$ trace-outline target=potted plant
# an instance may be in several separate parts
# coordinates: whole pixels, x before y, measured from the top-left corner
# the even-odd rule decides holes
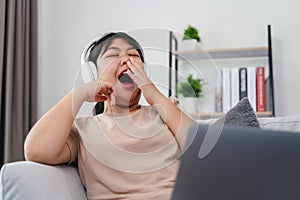
[[[188,27],[184,30],[184,34],[182,40],[182,48],[183,50],[187,50],[189,49],[191,50],[196,48],[197,47],[197,43],[200,43],[201,41],[201,39],[198,32],[197,28],[193,27],[195,26],[188,25]]]
[[[198,111],[198,101],[200,97],[203,97],[203,93],[202,86],[203,86],[202,81],[201,79],[194,78],[192,74],[189,74],[189,75],[185,81],[178,84],[178,93],[182,95],[183,98],[181,100],[182,105],[185,110],[189,113],[197,113]]]

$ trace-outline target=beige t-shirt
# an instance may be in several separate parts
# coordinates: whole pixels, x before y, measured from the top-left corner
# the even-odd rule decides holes
[[[142,106],[139,110],[129,116],[119,117],[103,114],[98,115],[93,117],[79,118],[75,120],[75,127],[72,131],[67,142],[71,152],[71,162],[78,161],[78,165],[80,177],[87,190],[88,199],[106,199],[104,200],[116,199],[145,200],[150,199],[165,200],[170,199],[173,189],[179,164],[179,160],[180,150],[177,141],[165,123],[163,122],[155,108],[148,106]]]

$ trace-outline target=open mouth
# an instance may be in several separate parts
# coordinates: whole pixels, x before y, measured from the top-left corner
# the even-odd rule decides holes
[[[123,74],[122,72],[118,79],[122,84],[133,84],[134,82],[127,73],[124,72]]]

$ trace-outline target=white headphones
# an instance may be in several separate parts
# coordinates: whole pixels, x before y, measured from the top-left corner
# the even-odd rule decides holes
[[[82,76],[84,83],[88,83],[94,80],[97,80],[98,78],[98,71],[96,66],[92,61],[88,61],[91,49],[95,44],[101,37],[99,37],[92,40],[87,44],[82,53],[81,58],[81,70]]]

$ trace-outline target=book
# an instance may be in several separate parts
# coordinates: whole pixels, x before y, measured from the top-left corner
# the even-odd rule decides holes
[[[214,77],[214,81],[213,79],[215,86],[214,90],[215,92],[215,112],[221,113],[222,111],[222,78],[219,77],[222,77],[222,70],[219,68],[217,68],[216,71],[216,73]]]
[[[260,66],[256,68],[256,97],[257,95],[256,102],[256,108],[257,112],[262,112],[266,111],[265,92],[265,86],[264,82],[265,78],[265,72],[264,67]]]
[[[255,111],[256,111],[256,67],[252,66],[251,67],[247,67],[247,95],[250,103]]]
[[[222,112],[222,87],[216,87],[215,90],[215,112]]]
[[[239,101],[240,100],[239,95],[239,69],[238,67],[234,67],[232,68],[231,69],[231,107],[234,107]]]
[[[270,84],[270,80],[269,76],[267,79],[266,76],[266,71],[265,74],[265,97],[266,111],[271,111],[272,109],[272,105],[270,101],[271,101],[270,94],[270,86],[271,88]]]
[[[222,110],[223,112],[227,112],[231,107],[231,73],[230,68],[223,68],[222,71]]]
[[[239,69],[239,98],[240,100],[245,97],[247,97],[247,68],[245,67],[243,67]]]

